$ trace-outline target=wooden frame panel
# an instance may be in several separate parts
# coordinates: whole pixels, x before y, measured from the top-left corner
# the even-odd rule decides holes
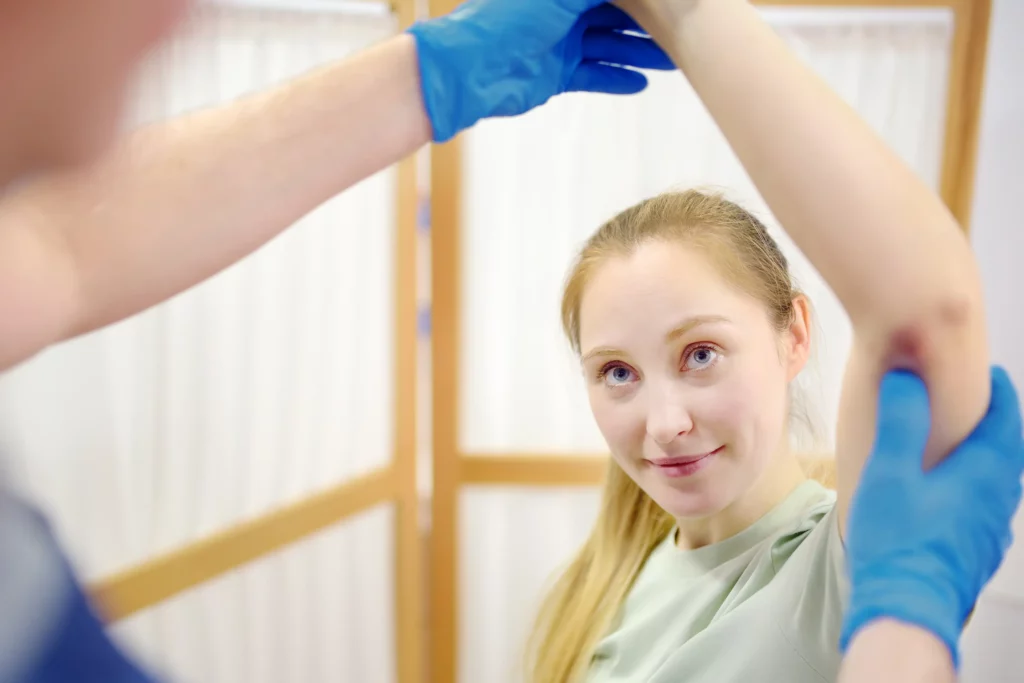
[[[398,164],[395,257],[395,342],[394,397],[395,439],[393,461],[396,483],[395,499],[397,507],[395,537],[395,629],[398,683],[422,683],[425,672],[425,604],[421,576],[423,569],[417,474],[417,305],[417,261],[418,194],[416,156],[412,155]],[[401,31],[412,25],[417,17],[415,0],[391,0]]]
[[[339,520],[392,500],[398,491],[395,467],[388,467],[342,484],[322,493],[218,533],[180,549],[158,557],[101,581],[92,587],[92,597],[111,621],[123,619],[251,562],[332,525]]]
[[[464,485],[597,486],[605,475],[605,456],[522,454],[476,454],[461,452],[459,444],[460,331],[462,156],[460,137],[432,150],[431,182],[432,264],[433,482],[430,582],[431,683],[456,683],[458,672],[458,519],[460,487]],[[991,0],[754,0],[755,5],[818,8],[939,8],[953,11],[954,31],[947,101],[940,195],[966,232],[969,227]],[[820,480],[834,483],[834,467],[821,458],[807,457],[804,462],[809,474]],[[430,0],[431,17],[451,12],[460,0]]]
[[[417,353],[417,176],[415,155],[396,164],[396,209],[394,329],[394,451],[389,465],[333,487],[328,490],[230,528],[91,585],[89,594],[110,622],[120,620],[292,544],[355,515],[388,502],[396,504],[394,588],[395,594],[395,645],[398,683],[421,683],[424,679],[424,609],[416,449],[417,419],[416,403]],[[396,14],[401,31],[417,19],[415,0],[389,0],[388,7]]]

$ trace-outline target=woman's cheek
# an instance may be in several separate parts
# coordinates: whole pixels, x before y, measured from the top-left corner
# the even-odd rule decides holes
[[[608,445],[616,455],[624,455],[641,452],[646,431],[646,421],[640,397],[631,397],[630,401],[617,400],[605,387],[593,387],[589,392],[591,410],[598,428]]]
[[[744,381],[742,376],[734,373],[705,388],[699,401],[696,402],[694,418],[695,424],[699,429],[702,422],[705,428],[713,428],[717,426],[741,425],[748,421],[752,413],[756,413],[759,392],[757,388]]]

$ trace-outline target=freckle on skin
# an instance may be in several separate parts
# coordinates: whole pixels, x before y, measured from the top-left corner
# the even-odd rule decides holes
[[[939,309],[939,321],[946,325],[959,326],[966,324],[970,316],[970,312],[971,308],[968,302],[962,300],[944,301]]]

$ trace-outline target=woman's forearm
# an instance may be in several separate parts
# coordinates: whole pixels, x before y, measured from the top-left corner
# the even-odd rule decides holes
[[[966,238],[944,204],[853,111],[791,50],[747,0],[626,0],[623,6],[642,15],[641,22],[659,39],[691,83],[777,218],[835,291],[857,328],[904,328],[921,315],[943,315],[945,305],[973,304],[980,288]]]
[[[838,683],[955,683],[957,677],[948,651],[943,642],[927,631],[892,620],[879,620],[865,627],[851,642],[843,662]]]
[[[342,63],[329,66],[267,93],[138,132],[123,143],[98,167],[31,185],[0,206],[0,235],[18,234],[59,247],[34,249],[43,261],[33,267],[53,271],[50,277],[37,277],[41,286],[73,291],[42,291],[35,295],[49,306],[63,338],[95,329],[153,305],[201,281],[259,247],[327,199],[410,154],[430,140],[431,128],[422,104],[415,42],[403,34]],[[6,342],[1,365],[9,365],[18,352]],[[40,340],[26,340],[25,351],[31,353]]]

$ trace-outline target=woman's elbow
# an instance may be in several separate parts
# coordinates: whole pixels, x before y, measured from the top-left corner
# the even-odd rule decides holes
[[[922,254],[920,259],[910,259],[904,268],[885,277],[883,283],[877,281],[848,307],[855,337],[861,342],[859,346],[867,350],[888,369],[897,368],[924,370],[934,363],[952,357],[957,358],[969,368],[987,367],[987,345],[981,280],[977,264],[966,245],[956,245],[956,249],[941,250],[935,245],[936,254]]]
[[[892,368],[902,368],[924,371],[935,363],[958,359],[967,372],[988,365],[984,315],[981,298],[974,291],[956,290],[951,292],[927,298],[902,315],[895,316],[879,330],[877,337],[884,349],[885,364]]]

